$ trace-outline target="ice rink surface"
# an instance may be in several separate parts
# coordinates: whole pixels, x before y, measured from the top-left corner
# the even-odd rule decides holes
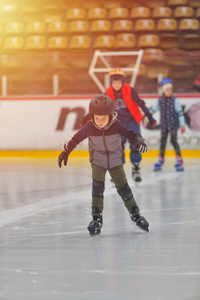
[[[146,233],[137,228],[132,222],[121,200],[107,175],[106,183],[104,217],[104,224],[101,235],[96,237],[89,236],[87,226],[91,219],[91,168],[86,157],[81,161],[75,158],[70,158],[68,168],[58,169],[56,159],[43,160],[39,159],[8,159],[0,159],[0,298],[12,300],[118,300],[130,300],[134,299],[147,300],[200,300],[200,160],[185,160],[185,173],[176,173],[173,166],[175,160],[171,158],[166,158],[166,164],[162,173],[153,173],[151,169],[156,159],[143,159],[142,166],[143,183],[136,185],[131,178],[131,166],[129,162],[125,167],[129,183],[142,213],[150,223],[150,232]]]

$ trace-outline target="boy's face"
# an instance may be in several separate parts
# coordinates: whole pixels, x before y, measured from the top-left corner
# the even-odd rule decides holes
[[[109,122],[109,115],[94,115],[94,120],[95,124],[101,128],[105,127]]]
[[[112,85],[113,89],[117,91],[119,91],[122,87],[122,81],[119,79],[115,79],[117,80],[113,80]]]
[[[172,94],[172,87],[168,87],[164,90],[164,94],[166,97],[170,97]]]

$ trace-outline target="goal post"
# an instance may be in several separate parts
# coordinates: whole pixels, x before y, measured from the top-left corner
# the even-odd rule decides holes
[[[99,88],[102,93],[104,93],[106,89],[105,84],[106,86],[106,81],[105,79],[104,86],[98,77],[97,74],[102,73],[108,74],[108,72],[112,70],[112,69],[117,66],[111,66],[111,65],[107,58],[110,57],[115,56],[136,56],[137,58],[133,67],[121,67],[121,68],[125,73],[127,72],[131,72],[131,77],[130,84],[133,88],[134,86],[136,81],[143,55],[144,51],[144,50],[141,49],[137,51],[124,51],[106,52],[98,50],[95,51],[90,67],[88,72],[91,77]],[[104,67],[100,68],[96,66],[98,59],[100,59],[104,66]]]

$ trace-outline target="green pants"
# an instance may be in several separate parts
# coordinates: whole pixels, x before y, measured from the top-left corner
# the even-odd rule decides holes
[[[92,165],[92,177],[93,181],[92,200],[92,207],[96,207],[97,208],[101,211],[103,210],[103,204],[104,196],[103,196],[105,181],[105,176],[107,171],[109,171],[111,177],[115,185],[118,192],[122,198],[124,203],[124,204],[129,212],[131,212],[133,207],[137,206],[136,202],[134,198],[131,190],[127,182],[126,173],[125,175],[123,164],[108,170],[96,165]]]

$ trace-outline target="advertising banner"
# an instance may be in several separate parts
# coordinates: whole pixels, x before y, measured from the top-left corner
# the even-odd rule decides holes
[[[62,149],[64,144],[80,129],[80,123],[84,115],[88,113],[88,107],[90,99],[75,98],[58,99],[54,98],[44,99],[0,100],[0,150],[32,150],[36,149],[40,150],[47,149],[47,150]],[[179,99],[181,106],[183,107],[186,121],[186,131],[184,135],[179,132],[178,140],[182,149],[200,149],[200,97],[181,96]],[[148,145],[149,149],[158,149],[160,136],[159,121],[159,111],[153,116],[157,119],[157,124],[156,128],[152,130],[144,128],[143,124],[141,124],[141,132]],[[151,107],[155,102],[157,98],[149,97],[144,98],[147,107]],[[80,144],[77,149],[87,149],[87,140]],[[168,140],[167,148],[170,149],[172,148]]]

